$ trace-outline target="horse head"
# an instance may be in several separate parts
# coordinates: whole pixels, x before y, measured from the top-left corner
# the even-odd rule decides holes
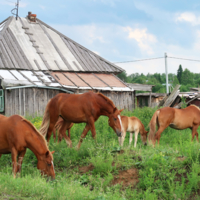
[[[121,137],[123,130],[123,128],[120,114],[123,110],[124,109],[120,110],[119,110],[115,107],[112,114],[109,115],[109,119],[108,121],[109,125],[116,133],[118,137]]]
[[[38,159],[37,167],[41,172],[42,176],[43,175],[51,176],[51,179],[54,180],[55,178],[55,173],[53,161],[53,157],[52,155],[54,152],[55,151],[51,152],[48,150],[47,152]]]
[[[141,139],[144,145],[147,145],[147,137],[148,131],[145,130],[139,134],[141,134]]]

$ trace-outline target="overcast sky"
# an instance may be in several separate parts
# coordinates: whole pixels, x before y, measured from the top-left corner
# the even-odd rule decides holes
[[[152,58],[164,57],[165,51],[168,56],[182,58],[200,60],[200,0],[194,0],[192,1],[184,0],[93,0],[20,0],[19,17],[26,17],[28,11],[32,11],[41,20],[82,45],[98,54],[104,58],[112,62],[117,62],[128,61]],[[165,73],[165,59],[161,59],[117,64],[126,70],[127,74],[136,73]],[[200,73],[200,62],[193,62],[169,58],[167,59],[168,67],[168,73],[177,73],[178,65],[182,64],[183,69],[187,68],[193,72]],[[12,15],[10,11],[14,8],[16,0],[0,0],[0,22]]]

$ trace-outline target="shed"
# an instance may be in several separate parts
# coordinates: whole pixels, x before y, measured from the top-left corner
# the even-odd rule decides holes
[[[138,93],[136,94],[137,100],[137,106],[140,107],[148,106],[150,107],[154,107],[158,106],[160,102],[166,95],[165,93]],[[151,102],[150,104],[150,100],[151,98]]]
[[[9,17],[0,23],[0,112],[9,115],[16,114],[27,115],[40,115],[43,113],[48,100],[60,92],[77,93],[83,93],[87,91],[98,91],[111,98],[117,107],[132,110],[133,108],[133,89],[125,83],[119,79],[116,75],[124,70],[116,65],[103,58],[64,35],[37,18],[32,19],[29,14],[26,18],[18,17],[18,21],[13,17]]]
[[[152,88],[155,86],[153,85],[133,83],[128,83],[126,84],[134,90],[134,94],[133,96],[135,97],[137,97],[137,101],[137,106],[142,107],[144,106],[148,106],[151,107],[152,105]],[[146,91],[146,92],[148,91],[149,92],[147,96],[149,97],[143,96],[138,96],[138,98],[136,94],[136,91]],[[138,102],[140,101],[141,103],[141,101],[144,102],[139,105],[141,106],[139,106]],[[139,101],[138,100],[139,97]]]

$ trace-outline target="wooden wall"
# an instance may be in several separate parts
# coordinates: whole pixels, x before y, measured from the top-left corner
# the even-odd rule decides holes
[[[131,111],[136,107],[134,107],[135,101],[135,94],[134,90],[133,92],[114,91],[107,91],[97,90],[93,90],[95,92],[99,92],[103,94],[112,100],[115,105],[118,109],[123,109]],[[92,90],[77,90],[76,90],[75,93],[82,93],[87,92]]]
[[[108,97],[114,102],[115,106],[119,109],[123,109],[131,111],[134,109],[134,96],[132,92],[114,92],[106,91],[108,92],[103,91],[99,91],[103,94]]]
[[[20,89],[5,90],[5,114],[6,116],[10,116],[16,114],[18,114],[24,116],[33,116],[31,117],[39,116],[43,116],[44,111],[47,104],[49,100],[62,91],[50,89],[34,88],[18,88]],[[99,91],[102,93],[113,101],[117,108],[122,109],[132,110],[134,109],[133,104],[134,106],[134,96],[132,92],[117,92],[103,91]],[[75,92],[78,93],[78,91]],[[83,92],[82,90],[81,93]]]
[[[16,114],[18,114],[24,116],[34,116],[32,117],[39,116],[43,116],[44,111],[47,104],[49,100],[59,93],[61,92],[57,90],[48,89],[36,88],[23,88],[19,89],[5,90],[5,114],[6,116],[10,116]]]

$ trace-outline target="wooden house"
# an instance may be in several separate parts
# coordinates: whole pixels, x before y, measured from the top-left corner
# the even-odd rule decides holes
[[[46,105],[50,98],[61,92],[74,93],[83,93],[87,91],[98,91],[111,98],[117,107],[132,110],[133,108],[133,89],[125,83],[119,79],[116,75],[124,70],[91,51],[49,26],[39,19],[28,16],[24,18],[19,18],[9,17],[0,23],[0,112],[8,116],[13,114],[30,115],[34,116],[43,114]]]

